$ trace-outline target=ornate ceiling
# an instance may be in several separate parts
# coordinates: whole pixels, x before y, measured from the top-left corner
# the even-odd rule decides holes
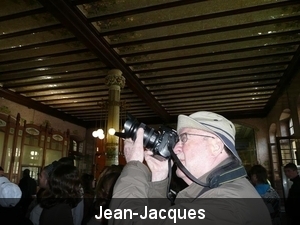
[[[127,82],[121,93],[121,99],[126,105],[126,111],[145,123],[175,122],[178,114],[189,114],[199,110],[214,111],[230,118],[265,117],[299,68],[300,40],[300,1],[262,0],[226,0],[197,1],[187,0],[181,1],[165,0],[2,0],[0,11],[0,96],[43,112],[86,127],[96,122],[103,111],[99,105],[108,99],[108,88],[105,84],[105,77],[110,69],[120,69]]]

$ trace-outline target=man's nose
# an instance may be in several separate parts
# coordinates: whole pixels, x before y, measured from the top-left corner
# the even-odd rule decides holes
[[[182,144],[180,140],[179,143],[178,141],[173,150],[176,155],[180,153],[181,151],[182,153]]]

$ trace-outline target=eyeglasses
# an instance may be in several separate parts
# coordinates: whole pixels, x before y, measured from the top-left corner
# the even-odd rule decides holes
[[[215,137],[205,135],[195,134],[187,133],[183,133],[179,135],[179,138],[182,143],[183,143],[187,142],[188,138],[188,135],[197,136],[205,137],[208,138],[212,138],[214,139]]]

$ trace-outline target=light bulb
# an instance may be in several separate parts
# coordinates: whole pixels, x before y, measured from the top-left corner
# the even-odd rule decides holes
[[[104,134],[103,128],[102,130],[101,128],[97,130],[98,134]]]
[[[105,136],[102,132],[102,134],[98,135],[98,138],[102,140],[102,138],[103,140]]]
[[[110,135],[114,135],[115,133],[115,129],[114,128],[110,128],[108,131],[108,132]]]
[[[96,138],[98,136],[97,131],[93,131],[92,134],[92,136]]]

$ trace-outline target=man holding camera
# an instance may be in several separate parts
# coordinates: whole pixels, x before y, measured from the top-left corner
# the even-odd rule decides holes
[[[153,157],[153,151],[144,150],[143,144],[144,130],[140,127],[136,133],[136,141],[126,138],[124,146],[124,152],[127,163],[115,186],[111,207],[109,224],[175,224],[232,224],[267,225],[272,223],[267,209],[261,198],[247,179],[245,170],[235,148],[235,127],[230,121],[220,115],[205,111],[200,111],[189,116],[179,115],[177,127],[178,141],[173,149],[170,149],[172,159],[178,167],[176,171],[177,176],[184,180],[188,186],[177,194],[175,202],[165,201],[168,191],[170,163],[168,160],[161,161]],[[121,208],[127,212],[132,212],[133,216],[128,214],[125,219],[125,213],[120,213]],[[112,213],[118,213],[117,217]],[[143,164],[144,159],[147,165]]]

